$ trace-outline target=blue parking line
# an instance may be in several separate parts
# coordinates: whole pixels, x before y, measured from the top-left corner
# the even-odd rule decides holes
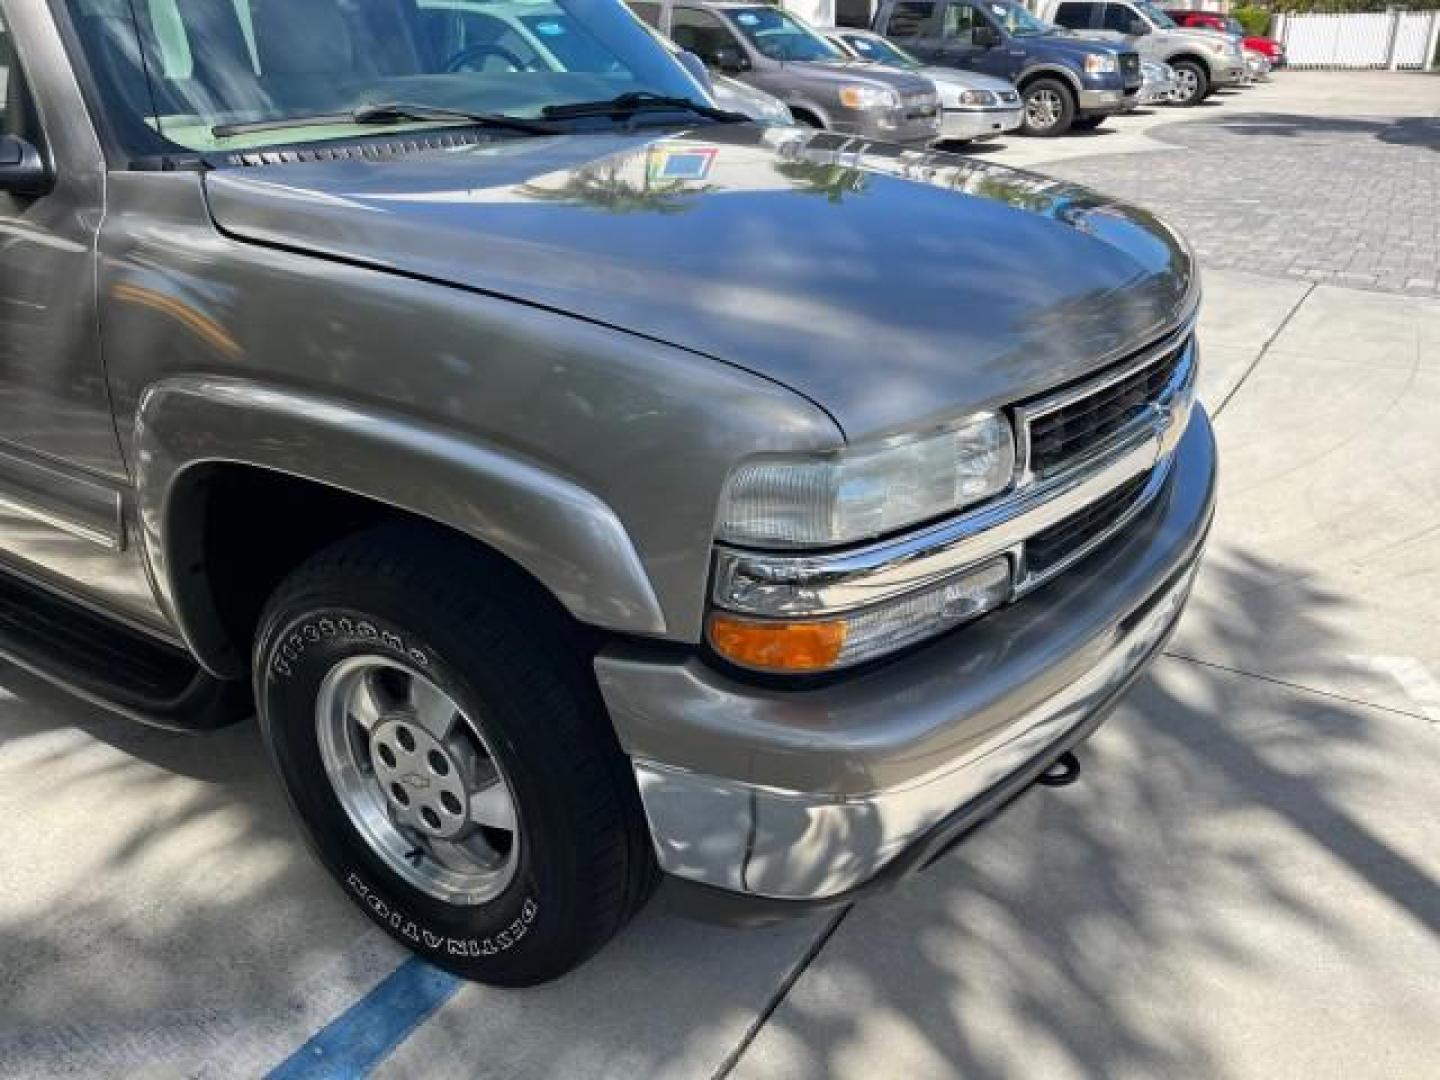
[[[337,1080],[366,1076],[410,1034],[457,991],[464,981],[413,956],[394,971],[363,998],[320,1031],[268,1075],[268,1080]]]

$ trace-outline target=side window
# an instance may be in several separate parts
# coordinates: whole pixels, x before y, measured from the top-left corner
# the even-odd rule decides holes
[[[932,0],[902,0],[894,5],[889,16],[888,23],[884,30],[887,36],[897,38],[907,38],[923,36],[933,33],[936,5]]]
[[[4,22],[0,18],[0,133],[19,136],[36,145],[43,142],[37,116],[29,95],[22,70],[14,51],[13,40]]]
[[[872,60],[878,59],[878,51],[872,40],[858,35],[840,35],[846,46],[863,59]]]
[[[974,28],[982,23],[980,16],[970,4],[953,2],[946,7],[943,35],[945,39],[960,39],[967,42],[971,40]]]
[[[655,29],[660,30],[661,4],[652,0],[628,0],[628,6],[635,15],[648,25]]]
[[[1095,5],[1077,2],[1065,2],[1060,4],[1053,19],[1054,24],[1064,28],[1077,30],[1090,28],[1093,9]]]
[[[744,51],[734,34],[718,17],[707,11],[691,8],[677,8],[672,13],[671,39],[680,47],[696,54],[708,64],[713,64],[720,51],[728,49],[744,57]]]
[[[1132,8],[1125,4],[1107,3],[1105,7],[1102,29],[1129,35],[1135,32],[1134,24],[1141,21],[1139,16]]]

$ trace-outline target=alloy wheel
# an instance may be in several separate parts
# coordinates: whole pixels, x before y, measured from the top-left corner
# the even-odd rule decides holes
[[[1174,92],[1174,100],[1181,102],[1188,102],[1195,97],[1199,89],[1199,81],[1196,73],[1188,68],[1182,67],[1176,70],[1177,88]]]
[[[1033,129],[1042,130],[1054,126],[1058,121],[1063,111],[1063,105],[1058,92],[1042,87],[1026,97],[1025,108],[1027,122]]]
[[[480,905],[500,894],[513,878],[519,854],[520,824],[512,787],[481,731],[452,698],[422,674],[387,657],[366,654],[341,661],[324,677],[316,701],[317,736],[324,766],[339,803],[370,849],[396,874],[433,898],[459,905]]]

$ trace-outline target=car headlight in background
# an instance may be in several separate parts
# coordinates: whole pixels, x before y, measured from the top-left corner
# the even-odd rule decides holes
[[[889,109],[898,107],[899,99],[895,92],[888,88],[865,85],[849,85],[841,88],[839,92],[840,101],[847,108],[859,110]]]
[[[1118,62],[1115,55],[1090,53],[1084,57],[1084,69],[1086,73],[1092,75],[1113,73],[1118,71]]]
[[[968,89],[960,92],[958,99],[960,106],[988,106],[996,104],[998,100],[994,94],[989,91],[981,89]]]
[[[1002,492],[1012,481],[1015,461],[1014,438],[1008,421],[999,414],[982,414],[955,426],[923,435],[899,437],[828,454],[758,458],[739,466],[728,480],[720,509],[718,535],[722,541],[750,546],[807,547],[837,546],[875,537],[958,510]]]

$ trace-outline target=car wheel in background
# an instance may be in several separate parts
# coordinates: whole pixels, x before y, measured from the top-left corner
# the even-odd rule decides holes
[[[1208,73],[1202,64],[1189,60],[1181,60],[1172,65],[1176,73],[1177,88],[1172,99],[1174,104],[1187,107],[1196,105],[1209,95],[1209,80]]]
[[[618,931],[647,898],[657,875],[634,781],[605,712],[579,634],[552,599],[514,567],[463,540],[403,526],[383,528],[343,541],[302,565],[276,590],[263,615],[254,658],[262,730],[292,805],[316,853],[353,902],[396,939],[433,963],[465,977],[500,985],[527,985],[557,977],[581,962]]]
[[[1048,78],[1040,78],[1026,85],[1022,92],[1022,99],[1024,107],[1024,122],[1021,130],[1027,135],[1042,137],[1060,136],[1070,129],[1075,119],[1076,104],[1069,87],[1057,80]]]

